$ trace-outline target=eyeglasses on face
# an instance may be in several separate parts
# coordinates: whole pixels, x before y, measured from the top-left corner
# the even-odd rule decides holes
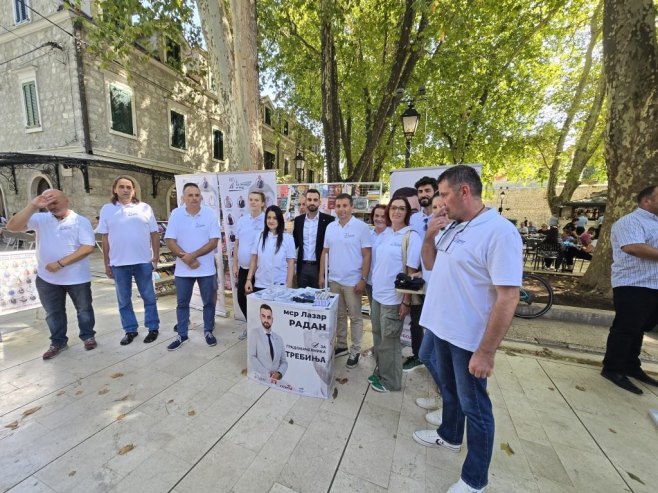
[[[407,210],[406,206],[391,206],[389,209],[394,212],[399,211],[403,212]]]

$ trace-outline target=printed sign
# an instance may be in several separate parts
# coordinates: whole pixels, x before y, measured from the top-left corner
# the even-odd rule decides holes
[[[41,306],[35,283],[37,275],[37,268],[36,251],[30,250],[28,251],[8,251],[0,252],[0,316],[25,310],[37,308]]]
[[[263,299],[265,291],[261,291],[248,296],[248,330],[247,345],[248,375],[250,379],[277,389],[301,395],[324,398],[329,397],[333,381],[333,368],[334,340],[338,297],[333,298],[329,307],[315,307],[310,304],[287,302]]]

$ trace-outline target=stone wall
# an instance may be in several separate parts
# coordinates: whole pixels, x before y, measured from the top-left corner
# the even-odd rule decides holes
[[[548,221],[551,214],[548,205],[546,195],[546,189],[535,187],[519,188],[511,187],[505,190],[505,199],[503,205],[504,210],[503,215],[511,219],[517,219],[519,224],[526,217],[537,226]],[[607,189],[607,185],[582,185],[576,189],[571,201],[578,200],[589,197],[592,193],[601,191]],[[500,208],[500,199],[498,193],[498,187],[494,187],[496,190],[496,195],[485,200],[486,205],[496,209]],[[557,193],[561,191],[559,187]],[[565,222],[561,219],[560,223]]]

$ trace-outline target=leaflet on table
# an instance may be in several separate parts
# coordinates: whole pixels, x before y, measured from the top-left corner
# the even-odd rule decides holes
[[[35,250],[27,251],[8,251],[0,252],[0,315],[3,315],[36,308],[41,306],[35,283],[37,275],[37,263]]]
[[[198,186],[202,196],[202,204],[211,208],[215,213],[219,221],[220,214],[219,199],[219,192],[216,173],[196,173],[198,174],[176,175],[175,177],[177,196],[177,202],[179,206],[183,206],[182,194],[184,185],[188,183],[194,183]],[[216,308],[216,316],[227,317],[226,303],[224,289],[218,289]],[[220,283],[224,276],[225,268],[222,259],[222,249],[220,240],[216,255],[217,276]],[[197,285],[195,283],[190,306],[196,309],[202,309],[203,305]]]
[[[232,290],[233,300],[237,300],[237,294],[233,272],[233,262],[237,260],[237,254],[233,252],[236,238],[235,230],[240,217],[250,214],[250,210],[248,205],[249,195],[252,191],[262,192],[265,196],[265,208],[277,204],[276,187],[276,172],[272,170],[253,171],[222,173],[217,173],[220,203],[227,257],[227,274],[224,279],[224,288]],[[233,302],[235,318],[239,320],[245,320],[245,315],[241,312],[238,302]]]
[[[336,297],[327,308],[320,308],[307,304],[282,302],[262,299],[258,296],[260,292],[248,296],[248,326],[247,349],[248,375],[251,380],[284,391],[312,397],[328,398],[333,384],[333,368],[334,340],[337,308]]]

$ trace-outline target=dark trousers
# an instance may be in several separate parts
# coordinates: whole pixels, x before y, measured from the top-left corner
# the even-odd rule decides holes
[[[247,300],[245,290],[245,286],[247,279],[248,269],[239,268],[237,283],[237,299],[239,307],[246,320],[247,310]],[[252,281],[252,287],[255,283],[255,275]]]
[[[307,288],[305,287],[319,288],[319,263],[313,264],[308,264],[302,263],[301,267],[298,269],[297,282],[299,288]]]
[[[80,339],[84,341],[94,336],[95,319],[92,302],[91,282],[71,285],[57,285],[49,283],[37,276],[35,284],[43,307],[46,313],[46,321],[51,334],[51,344],[55,346],[66,346],[68,340],[67,329],[66,294],[70,297],[76,309]]]
[[[615,310],[615,317],[612,324],[607,341],[606,353],[603,362],[604,369],[623,373],[632,373],[641,367],[640,356],[644,333],[653,329],[658,323],[658,289],[653,289],[641,287],[623,286],[613,288],[613,299]]]
[[[421,304],[417,305],[411,305],[410,310],[410,324],[411,344],[413,356],[418,358],[421,345],[423,340],[424,330],[419,324],[424,301],[424,296],[420,296]]]

